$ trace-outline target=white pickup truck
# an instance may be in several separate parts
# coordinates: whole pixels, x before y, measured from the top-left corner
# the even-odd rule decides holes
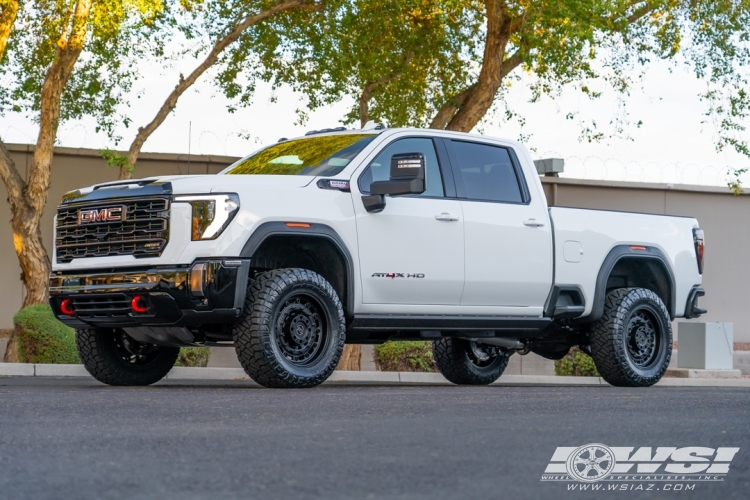
[[[431,340],[437,365],[447,379],[458,384],[489,384],[501,376],[511,354],[532,352],[558,360],[574,345],[590,355],[604,379],[617,386],[651,386],[662,377],[671,359],[673,319],[699,317],[698,297],[702,296],[703,233],[693,218],[549,207],[529,152],[520,143],[483,136],[432,130],[371,128],[367,130],[328,129],[271,145],[236,162],[218,175],[174,176],[103,184],[65,194],[57,213],[49,300],[58,320],[77,329],[77,348],[87,370],[101,382],[117,385],[143,385],[158,381],[172,368],[180,347],[233,345],[244,369],[252,379],[267,387],[309,387],[322,383],[335,369],[345,343],[381,343],[390,340]]]

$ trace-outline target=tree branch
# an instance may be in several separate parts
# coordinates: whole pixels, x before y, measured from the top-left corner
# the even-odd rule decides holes
[[[319,11],[322,5],[318,3],[311,3],[307,0],[285,0],[259,13],[246,16],[241,22],[234,24],[231,30],[216,42],[206,58],[185,78],[181,75],[178,83],[162,105],[153,119],[144,127],[140,127],[129,149],[127,163],[121,167],[119,179],[128,179],[132,176],[139,154],[145,142],[162,123],[175,108],[179,97],[196,82],[201,75],[218,61],[219,56],[224,49],[239,38],[246,29],[280,12],[292,9],[307,9]]]
[[[449,98],[445,104],[440,109],[433,119],[429,127],[435,129],[445,129],[448,124],[456,113],[459,110],[475,87],[475,85],[471,85],[457,94]]]
[[[25,183],[18,171],[3,141],[0,139],[0,175],[8,193],[8,201],[11,207],[20,205],[23,201],[23,192]]]

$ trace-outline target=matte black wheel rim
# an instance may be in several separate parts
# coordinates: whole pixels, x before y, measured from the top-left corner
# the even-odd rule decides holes
[[[160,351],[160,347],[152,344],[145,344],[136,341],[121,330],[114,330],[114,342],[116,351],[123,361],[132,365],[146,365],[152,362],[158,355]]]
[[[280,307],[276,321],[276,344],[282,356],[291,364],[301,367],[308,366],[315,363],[325,350],[328,339],[326,317],[318,300],[306,294],[295,294],[287,299]]]
[[[627,349],[629,357],[635,366],[642,369],[646,369],[653,366],[658,357],[660,346],[661,348],[661,329],[659,324],[654,315],[649,311],[645,309],[638,309],[632,313],[628,321],[627,328]]]
[[[467,353],[470,361],[475,365],[479,367],[483,367],[490,366],[499,356],[498,348],[494,346],[486,344],[481,344],[475,341],[469,341],[468,344]]]

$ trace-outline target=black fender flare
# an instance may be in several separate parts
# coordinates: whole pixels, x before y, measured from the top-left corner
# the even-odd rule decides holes
[[[268,238],[272,236],[299,236],[325,239],[331,242],[344,258],[345,266],[346,297],[342,298],[346,306],[346,318],[348,323],[353,317],[354,305],[354,264],[348,248],[338,233],[330,226],[318,223],[309,223],[310,227],[288,226],[285,222],[277,221],[263,223],[255,229],[245,244],[240,254],[241,258],[251,258],[264,242]]]
[[[675,319],[676,303],[676,284],[674,274],[668,259],[660,249],[648,246],[637,246],[638,250],[632,249],[630,245],[617,245],[608,253],[601,266],[597,278],[592,310],[590,314],[576,320],[582,322],[596,322],[603,316],[607,282],[613,269],[620,260],[624,258],[652,259],[658,261],[665,269],[670,281],[670,303],[666,305],[671,319]]]

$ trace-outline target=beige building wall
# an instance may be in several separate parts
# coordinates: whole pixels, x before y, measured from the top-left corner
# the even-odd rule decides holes
[[[695,216],[706,233],[706,260],[704,276],[705,297],[701,304],[710,311],[700,321],[725,321],[735,323],[735,341],[750,341],[750,292],[747,287],[750,276],[750,259],[744,257],[750,247],[750,195],[734,196],[725,188],[582,180],[545,177],[542,181],[550,205],[616,210],[661,214]],[[96,150],[56,148],[52,171],[52,183],[43,222],[44,244],[51,249],[53,231],[52,221],[57,203],[65,192],[100,182],[117,180],[117,169],[109,168]],[[8,203],[4,199],[0,204],[0,220],[8,221],[0,234],[0,261],[4,264],[0,270],[0,328],[12,328],[12,316],[20,309],[23,296],[19,265],[14,251]],[[194,156],[167,154],[141,154],[137,178],[161,175],[216,173],[236,159],[231,157],[213,156]],[[30,165],[33,146],[7,145],[17,166],[24,178]]]

